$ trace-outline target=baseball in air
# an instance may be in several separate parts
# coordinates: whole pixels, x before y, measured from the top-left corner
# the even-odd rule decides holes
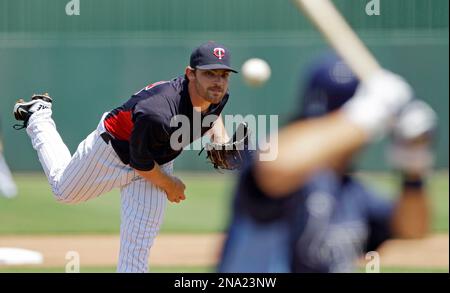
[[[257,58],[251,58],[243,63],[241,71],[243,75],[244,80],[248,85],[253,86],[261,86],[270,78],[271,72],[270,67],[267,62],[261,59]]]

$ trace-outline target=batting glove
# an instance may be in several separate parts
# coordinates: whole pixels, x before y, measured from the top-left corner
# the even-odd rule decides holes
[[[400,76],[386,70],[380,70],[374,74],[367,80],[361,83],[352,99],[343,106],[343,111],[349,119],[362,128],[368,133],[370,137],[375,138],[384,133],[391,125],[391,121],[400,110],[412,99],[413,93],[412,89],[408,83]]]
[[[434,155],[432,151],[432,144],[437,124],[437,115],[429,105],[422,101],[414,100],[404,108],[395,122],[392,131],[391,142],[387,149],[387,158],[394,168],[406,174],[415,175],[425,175],[432,168],[434,161]]]

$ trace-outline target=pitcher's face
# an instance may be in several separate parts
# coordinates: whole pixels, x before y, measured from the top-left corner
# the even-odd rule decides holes
[[[197,94],[204,100],[213,104],[217,104],[221,102],[226,93],[228,89],[228,85],[230,73],[230,71],[221,69],[207,70],[196,69],[193,73],[193,78],[190,78],[190,82],[193,82]]]

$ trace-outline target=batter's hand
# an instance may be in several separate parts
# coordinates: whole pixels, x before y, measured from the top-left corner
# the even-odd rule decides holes
[[[405,107],[396,120],[393,129],[391,137],[391,142],[387,150],[388,159],[394,168],[403,172],[406,174],[423,176],[431,170],[434,162],[434,154],[432,148],[433,143],[437,126],[437,116],[434,110],[424,102],[419,100],[414,100]]]
[[[343,110],[347,117],[361,128],[364,129],[370,138],[376,138],[385,133],[390,127],[394,118],[413,97],[413,91],[410,85],[400,76],[386,70],[380,70],[359,85],[352,99],[343,106]]]
[[[184,193],[186,187],[184,183],[178,178],[174,176],[170,176],[171,180],[170,184],[165,188],[165,191],[167,195],[168,200],[171,202],[180,203],[180,201],[187,199]]]

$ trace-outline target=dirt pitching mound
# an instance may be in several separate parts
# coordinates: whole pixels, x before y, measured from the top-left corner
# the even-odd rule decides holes
[[[0,247],[13,247],[34,250],[42,253],[44,257],[44,262],[41,267],[63,267],[69,262],[66,258],[67,252],[76,251],[80,257],[80,265],[101,267],[110,266],[116,266],[119,252],[119,235],[78,235],[76,236],[0,236]],[[223,234],[161,234],[156,239],[150,255],[150,266],[180,266],[184,267],[205,266],[214,266],[217,262],[224,238]],[[418,240],[389,240],[379,249],[381,266],[388,267],[444,268],[449,268],[449,234],[437,234]]]

